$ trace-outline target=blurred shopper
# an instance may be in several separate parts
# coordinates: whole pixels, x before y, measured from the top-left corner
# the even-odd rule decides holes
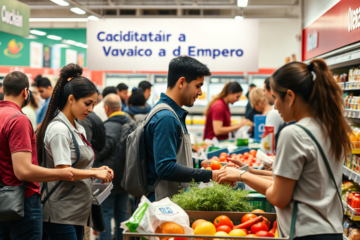
[[[144,119],[151,110],[151,107],[146,104],[146,99],[142,90],[143,89],[137,88],[133,88],[132,91],[132,95],[129,97],[128,102],[128,106],[124,110],[133,121],[139,121]]]
[[[150,97],[151,93],[152,85],[149,81],[143,80],[145,81],[140,82],[138,86],[138,89],[141,89],[143,92],[144,96],[147,102]]]
[[[48,78],[44,78],[40,75],[39,75],[35,78],[34,82],[35,81],[38,92],[41,98],[45,100],[45,102],[43,106],[39,112],[37,118],[37,124],[38,124],[37,128],[39,128],[40,125],[44,119],[50,100],[53,91],[52,86],[50,81]]]
[[[192,107],[198,96],[202,95],[201,88],[203,84],[205,76],[210,76],[211,74],[207,66],[201,63],[195,59],[187,56],[181,56],[171,60],[169,65],[167,90],[166,93],[162,93],[159,101],[152,110],[155,113],[146,126],[145,131],[145,138],[146,156],[148,168],[148,175],[149,185],[153,187],[154,191],[148,195],[150,201],[160,200],[166,197],[170,197],[177,193],[182,188],[186,189],[191,181],[201,182],[208,182],[212,179],[216,179],[218,171],[212,171],[199,169],[195,169],[195,163],[192,158],[191,149],[191,143],[185,121],[188,112],[183,109],[182,106]],[[158,104],[168,105],[173,111],[166,109],[156,113]]]
[[[24,217],[18,220],[0,222],[0,239],[35,240],[41,239],[42,233],[42,213],[40,199],[40,186],[38,182],[43,182],[59,180],[72,181],[73,175],[70,169],[47,169],[38,166],[35,134],[29,118],[22,113],[21,108],[29,103],[29,82],[27,76],[21,72],[16,71],[8,74],[4,79],[3,86],[4,86],[5,100],[0,102],[0,157],[0,192],[3,186],[17,186],[22,184],[22,180],[26,182],[25,190],[24,213]],[[0,204],[4,204],[0,198]]]
[[[40,163],[49,168],[61,169],[71,166],[76,163],[72,169],[74,181],[65,181],[58,185],[58,181],[48,183],[45,187],[45,194],[44,199],[48,199],[43,205],[43,221],[44,230],[50,239],[64,239],[79,240],[83,238],[84,232],[84,226],[91,225],[92,183],[92,178],[99,179],[104,182],[108,182],[112,180],[112,170],[107,167],[97,168],[92,168],[94,160],[94,153],[91,145],[87,142],[84,128],[77,123],[76,119],[82,120],[91,112],[97,100],[98,94],[97,90],[92,82],[88,79],[82,76],[83,69],[78,64],[69,64],[61,69],[60,75],[43,122],[37,134],[38,148],[39,153],[45,151],[45,160],[41,154],[37,155]],[[56,194],[50,195],[50,191],[57,185]],[[80,151],[79,156],[76,148]]]
[[[127,105],[128,95],[128,86],[126,84],[122,83],[121,83],[116,87],[117,89],[117,93],[119,96],[122,102],[122,109],[125,109]]]
[[[30,95],[30,98],[29,102],[26,106],[22,108],[22,112],[29,118],[33,127],[34,131],[36,131],[37,127],[37,119],[36,110],[38,107],[40,100],[38,95],[36,91],[34,92],[29,91]]]
[[[4,100],[4,94],[0,92],[0,101]]]
[[[0,93],[3,93],[3,83],[0,83]]]
[[[93,111],[103,122],[107,120],[108,118],[105,112],[104,105],[104,103],[105,102],[101,101],[94,107],[94,111]],[[106,87],[103,91],[102,95],[104,99],[108,94],[113,93],[117,94],[117,89],[115,87],[111,86],[110,87]]]
[[[255,87],[256,89],[256,85],[254,84],[250,84],[249,87],[249,89],[247,93],[246,92],[246,96],[248,100],[248,102],[246,106],[245,115],[252,109],[250,102],[250,93]]]
[[[239,124],[231,125],[231,115],[230,111],[229,104],[233,104],[239,100],[242,94],[243,90],[239,83],[235,82],[230,82],[225,85],[221,92],[210,101],[205,111],[206,119],[204,133],[204,139],[212,139],[215,137],[219,140],[224,140],[229,138],[229,134],[251,122],[248,120],[244,120]]]
[[[111,195],[102,203],[106,232],[100,232],[99,234],[100,240],[112,240],[111,234],[112,230],[111,225],[111,219],[113,215],[115,219],[115,240],[122,240],[122,231],[124,230],[119,228],[121,222],[127,220],[127,204],[129,195],[120,185],[124,169],[125,159],[122,158],[121,151],[125,151],[120,147],[120,141],[123,125],[132,122],[121,109],[121,101],[118,95],[114,94],[108,94],[104,99],[104,104],[106,113],[109,118],[104,124],[106,131],[106,145],[104,149],[97,154],[97,161],[101,164],[109,166],[110,168],[114,170],[114,182],[113,180],[114,187],[111,192]]]
[[[279,130],[284,123],[284,122],[279,113],[278,110],[274,109],[274,102],[275,100],[273,96],[271,91],[270,84],[271,77],[269,77],[265,79],[263,90],[264,96],[271,107],[271,110],[267,113],[265,126],[273,126],[275,135],[278,134]]]
[[[236,169],[228,168],[219,172],[219,181],[242,181],[246,184],[260,193],[266,195],[267,200],[276,207],[278,226],[282,237],[291,235],[291,227],[292,219],[295,220],[294,240],[342,240],[343,226],[343,214],[340,191],[342,182],[342,172],[345,156],[351,152],[352,146],[349,135],[353,131],[346,121],[343,114],[342,90],[334,80],[333,75],[324,61],[320,59],[314,59],[309,65],[299,62],[294,62],[284,65],[273,74],[271,81],[271,87],[275,100],[275,106],[286,123],[295,119],[297,124],[288,126],[282,130],[279,139],[278,148],[273,168],[274,180],[270,181]]]

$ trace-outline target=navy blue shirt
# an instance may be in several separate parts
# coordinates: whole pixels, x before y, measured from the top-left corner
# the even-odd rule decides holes
[[[177,151],[181,143],[181,125],[187,135],[188,131],[185,122],[188,112],[181,108],[178,104],[165,94],[162,92],[159,102],[156,104],[164,103],[168,104],[173,109],[180,119],[181,124],[179,122],[174,114],[168,110],[162,110],[154,115],[145,128],[145,136],[146,156],[148,167],[148,174],[149,184],[152,185],[159,178],[170,181],[179,182],[190,182],[193,180],[198,181],[209,182],[212,178],[212,171],[185,167],[177,164],[176,161]],[[150,201],[154,201],[154,194],[150,194],[148,197]]]

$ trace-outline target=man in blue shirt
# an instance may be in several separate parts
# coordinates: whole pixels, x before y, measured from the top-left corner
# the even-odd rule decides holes
[[[50,100],[53,91],[50,80],[48,78],[44,78],[40,75],[35,78],[35,80],[36,86],[40,95],[42,99],[45,99],[45,102],[43,106],[39,112],[37,116],[37,128],[38,130],[41,124],[44,119]]]
[[[206,66],[195,59],[187,56],[181,56],[171,60],[169,65],[168,78],[168,84],[166,93],[162,93],[158,104],[163,103],[168,104],[174,111],[180,120],[180,124],[173,112],[166,110],[162,110],[154,115],[145,128],[145,136],[146,156],[148,167],[148,175],[149,185],[153,185],[158,178],[172,182],[190,182],[194,180],[197,182],[208,182],[212,179],[216,179],[217,171],[212,171],[187,167],[177,163],[177,154],[181,143],[182,133],[181,126],[184,130],[185,134],[188,134],[185,122],[188,112],[181,108],[183,106],[192,107],[197,97],[202,95],[201,88],[203,84],[205,76],[211,76],[210,70]],[[148,195],[149,201],[155,201],[155,191]],[[207,164],[203,162],[199,166],[204,166]],[[171,193],[166,196],[171,197]],[[192,166],[195,167],[195,161]]]

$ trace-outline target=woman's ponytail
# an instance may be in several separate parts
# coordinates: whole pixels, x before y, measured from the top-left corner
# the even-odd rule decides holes
[[[309,110],[311,114],[318,122],[331,141],[331,148],[333,153],[338,160],[342,160],[345,155],[350,152],[352,147],[349,135],[352,131],[351,128],[346,121],[343,114],[344,110],[342,99],[342,91],[335,81],[331,72],[324,60],[320,59],[315,59],[307,65],[305,63],[297,62],[288,63],[279,69],[273,74],[271,82],[272,90],[280,94],[281,98],[285,96],[287,90],[293,91],[296,95],[301,97],[310,106]]]
[[[41,125],[36,134],[38,161],[39,165],[43,164],[42,163],[42,153],[44,146],[44,138],[46,130],[49,124],[56,116],[59,110],[61,111],[65,106],[69,95],[73,94],[76,100],[84,95],[88,95],[91,93],[97,92],[95,85],[88,79],[84,77],[81,77],[83,71],[82,67],[76,64],[71,63],[63,67],[60,71],[60,76],[54,88],[44,119]],[[88,90],[86,85],[90,85],[90,91]]]

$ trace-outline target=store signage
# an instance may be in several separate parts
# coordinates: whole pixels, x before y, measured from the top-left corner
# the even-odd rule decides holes
[[[29,24],[30,10],[29,6],[25,4],[15,0],[0,0],[0,9],[1,13],[0,20],[0,33],[1,31],[25,37],[29,36]]]
[[[349,8],[348,17],[348,31],[350,32],[359,28],[360,28],[360,7],[354,10],[353,11],[351,7]]]
[[[211,71],[234,72],[244,71],[254,72],[258,71],[258,55],[259,29],[257,20],[251,20],[237,21],[233,19],[105,19],[96,21],[89,21],[87,28],[87,65],[90,70],[160,71],[167,71],[170,60],[181,55],[191,56],[208,65]]]
[[[360,21],[359,16],[360,18],[359,0],[341,0],[329,10],[313,23],[303,30],[302,37],[302,59],[303,61],[311,59],[334,50],[360,41]],[[315,31],[317,34],[317,43],[316,48],[312,48],[315,42],[313,34]],[[311,37],[309,39],[309,33]]]
[[[310,51],[316,48],[317,48],[318,44],[318,32],[313,32],[312,34],[308,34],[307,41],[307,51]]]

